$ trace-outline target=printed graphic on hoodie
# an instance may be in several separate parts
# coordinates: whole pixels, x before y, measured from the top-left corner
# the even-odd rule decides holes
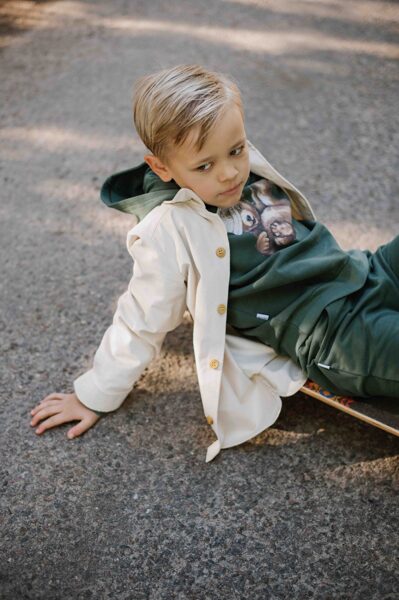
[[[225,209],[219,207],[218,212],[225,225],[228,233],[239,235],[247,232],[257,237],[256,248],[261,254],[270,255],[276,252],[279,248],[290,245],[295,239],[296,235],[292,222],[292,216],[289,198],[282,188],[265,178],[257,181],[245,187],[240,201],[232,207]]]

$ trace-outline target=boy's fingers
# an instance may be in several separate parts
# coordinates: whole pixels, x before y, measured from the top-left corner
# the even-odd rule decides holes
[[[45,418],[59,413],[60,411],[61,410],[56,407],[52,406],[47,406],[42,408],[32,417],[31,424],[32,426],[39,422],[40,421]]]
[[[67,436],[70,439],[77,437],[83,433],[92,426],[93,423],[89,421],[86,419],[84,419],[77,424],[68,431]]]
[[[65,394],[55,392],[50,394],[43,399],[42,402],[49,400],[56,400],[54,399],[62,400],[65,395]]]
[[[31,414],[32,414],[50,402],[50,401],[54,403],[56,402],[60,402],[62,399],[61,395],[57,394],[50,394],[50,395],[46,397],[40,402],[31,410]]]
[[[61,414],[63,413],[59,413],[49,418],[43,422],[39,425],[35,432],[39,434],[50,428],[57,426],[64,423],[65,421],[70,420],[65,418],[66,417]]]
[[[59,400],[44,400],[36,406],[31,410],[31,414],[33,415],[44,408],[44,407],[51,406],[59,406],[60,402]]]

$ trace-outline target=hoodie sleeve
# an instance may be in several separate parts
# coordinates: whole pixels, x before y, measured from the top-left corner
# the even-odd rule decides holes
[[[127,245],[134,261],[133,275],[125,293],[120,296],[112,323],[105,333],[95,354],[92,368],[74,381],[75,394],[83,404],[94,411],[108,412],[119,408],[144,370],[155,357],[159,355],[163,341],[168,331],[175,329],[181,323],[186,307],[186,287],[183,275],[178,270],[177,263],[170,254],[175,252],[172,239],[168,245],[164,239],[162,244],[154,239],[136,238]]]

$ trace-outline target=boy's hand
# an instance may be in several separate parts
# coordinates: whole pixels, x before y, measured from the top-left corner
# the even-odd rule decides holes
[[[31,426],[35,426],[39,421],[43,421],[34,432],[41,434],[47,429],[57,426],[64,423],[77,420],[79,423],[70,429],[66,436],[70,439],[79,436],[95,424],[101,418],[96,413],[89,409],[81,403],[75,393],[70,394],[52,393],[43,399],[30,413],[32,415]]]

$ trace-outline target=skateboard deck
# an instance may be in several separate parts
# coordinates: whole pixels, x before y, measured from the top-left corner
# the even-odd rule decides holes
[[[378,397],[368,398],[355,398],[344,396],[337,396],[325,390],[311,380],[308,379],[300,391],[307,395],[312,397],[338,409],[396,436],[399,436],[399,399]]]

